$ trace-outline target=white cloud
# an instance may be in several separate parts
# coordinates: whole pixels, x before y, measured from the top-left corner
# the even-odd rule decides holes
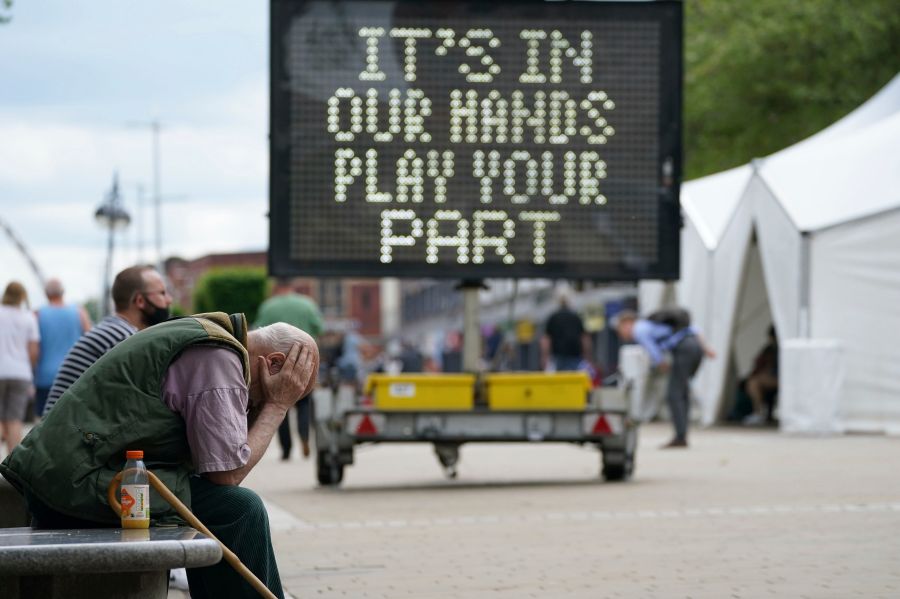
[[[269,97],[268,76],[261,72],[258,76],[234,87],[230,93],[223,95],[216,94],[200,101],[207,115],[236,125],[240,124],[253,130],[265,134],[268,124]]]
[[[0,200],[5,218],[29,246],[37,250],[68,245],[90,250],[105,247],[105,236],[92,217],[110,188],[113,170],[119,170],[124,207],[131,213],[133,225],[123,238],[131,248],[136,248],[141,227],[147,257],[153,256],[153,233],[151,136],[148,130],[111,126],[102,127],[41,119],[29,114],[28,119],[0,112]],[[216,251],[265,247],[267,235],[266,225],[268,152],[265,134],[265,93],[256,82],[238,87],[233,94],[217,97],[208,107],[218,125],[175,124],[163,130],[161,140],[164,254],[195,256]],[[138,210],[136,183],[143,183],[145,208]]]
[[[114,170],[119,170],[124,181],[143,181],[149,189],[152,178],[152,139],[149,131],[114,127],[101,127],[39,121],[15,120],[9,115],[0,114],[0,156],[0,196],[4,202],[17,200],[8,195],[13,191],[28,190],[34,200],[99,202]],[[160,142],[161,173],[162,185],[179,194],[178,185],[190,187],[189,192],[213,195],[218,191],[247,190],[265,192],[268,156],[265,130],[225,122],[215,128],[176,124],[162,130]],[[38,193],[47,194],[66,189],[66,197],[40,197]],[[236,99],[234,105],[219,107],[230,111],[242,101]]]
[[[187,203],[176,208],[172,206],[164,207],[165,225],[163,236],[165,255],[194,259],[206,254],[264,250],[268,243],[268,222],[265,216],[266,205],[261,201],[241,200],[242,209],[232,208],[221,210],[209,203]],[[106,260],[106,233],[89,221],[95,240],[93,244],[67,243],[64,235],[58,234],[55,239],[39,238],[35,244],[25,242],[45,277],[59,277],[67,288],[67,300],[81,303],[102,294]],[[4,287],[11,280],[17,280],[26,285],[33,306],[43,305],[44,299],[40,285],[25,259],[4,235],[0,235],[0,284]],[[145,240],[142,255],[138,252],[136,231],[132,228],[116,235],[112,275],[126,267],[139,262],[153,262],[156,257],[152,238],[149,234]],[[72,206],[54,206],[62,218],[71,213]]]
[[[59,277],[66,289],[66,301],[82,303],[87,299],[99,297],[102,292],[105,261],[105,248],[88,249],[72,246],[58,246],[50,248],[32,249],[34,259],[38,262],[45,277]],[[6,238],[2,237],[0,241],[0,284],[4,287],[10,280],[18,280],[26,286],[32,307],[37,307],[46,303],[41,285],[24,258],[20,255]]]
[[[228,1],[211,14],[208,6],[165,1],[161,4],[128,6],[108,0],[78,5],[56,0],[41,9],[23,3],[0,40],[0,54],[16,58],[0,66],[4,84],[0,91],[0,215],[14,227],[47,274],[62,277],[72,300],[82,301],[101,293],[106,247],[105,233],[92,219],[110,186],[114,170],[118,170],[125,208],[132,213],[132,227],[117,239],[116,270],[138,261],[138,225],[143,231],[143,258],[155,259],[153,236],[151,133],[146,127],[127,128],[128,121],[158,119],[162,121],[161,150],[164,254],[193,258],[209,253],[265,248],[267,244],[268,108],[265,8]],[[13,277],[23,280],[38,303],[43,302],[40,287],[12,245],[0,233],[0,286]],[[145,210],[138,210],[136,184],[144,186]]]
[[[265,249],[268,244],[268,221],[265,217],[266,207],[265,202],[250,200],[243,201],[238,200],[239,207],[220,208],[211,203],[189,203],[178,207],[172,206],[165,208],[167,226],[164,232],[164,246],[167,250],[166,254],[174,254],[189,259],[212,253],[234,252],[252,250],[257,251]],[[170,216],[177,211],[177,218]]]
[[[49,125],[15,120],[9,116],[0,116],[0,169],[0,189],[6,185],[17,186],[31,185],[74,175],[89,169],[98,152],[96,135],[86,129],[64,124]]]

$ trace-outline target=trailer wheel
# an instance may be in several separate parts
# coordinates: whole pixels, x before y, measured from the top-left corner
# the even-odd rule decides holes
[[[459,444],[437,443],[434,446],[435,453],[444,470],[445,475],[451,479],[455,479],[458,473],[457,466],[459,459]]]
[[[615,449],[602,449],[602,475],[605,480],[609,482],[614,482],[625,481],[631,478],[634,472],[635,466],[635,456],[637,444],[637,428],[632,428],[627,430],[625,439],[624,448],[618,447]]]
[[[338,456],[327,452],[317,452],[317,479],[319,484],[325,486],[336,486],[340,484],[343,477],[344,465],[338,460]]]
[[[609,482],[615,482],[626,481],[632,476],[634,468],[634,458],[622,452],[604,452],[603,458],[602,475],[605,480]]]

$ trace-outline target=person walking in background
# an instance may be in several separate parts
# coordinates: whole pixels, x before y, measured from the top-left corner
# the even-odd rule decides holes
[[[350,384],[359,389],[366,373],[364,366],[364,362],[371,359],[376,355],[376,351],[357,330],[359,324],[355,322],[348,322],[343,326],[343,331],[339,333],[340,337],[341,349],[336,361],[340,382],[344,384]],[[409,354],[408,358],[410,367],[416,368],[416,356]],[[400,348],[401,362],[404,349],[401,342]]]
[[[271,297],[260,305],[254,327],[259,328],[279,322],[287,323],[309,334],[315,339],[321,335],[323,328],[323,317],[314,299],[294,291],[290,278],[277,278],[274,284]],[[307,458],[310,454],[309,438],[310,416],[310,402],[308,397],[304,397],[296,404],[298,431],[301,441],[303,458]],[[279,443],[282,450],[282,460],[289,460],[293,443],[291,433],[289,412],[278,430]]]
[[[74,305],[66,305],[63,300],[64,288],[59,279],[50,279],[45,286],[45,293],[49,303],[36,311],[40,333],[40,355],[35,371],[34,383],[36,390],[34,414],[39,417],[43,412],[45,403],[61,363],[80,336],[91,328],[91,321],[84,309]]]
[[[113,347],[136,332],[166,320],[169,316],[172,299],[160,274],[150,264],[128,267],[116,275],[111,291],[116,313],[106,317],[79,339],[65,357],[49,392],[42,415],[46,416],[65,391],[80,377],[83,372]]]
[[[22,424],[32,387],[32,371],[37,361],[38,356],[40,335],[36,317],[29,309],[26,290],[21,283],[14,281],[9,283],[5,289],[0,307],[0,432],[6,444],[7,452],[11,452],[22,439]]]
[[[715,357],[714,351],[705,346],[698,330],[690,325],[690,315],[683,309],[657,312],[646,319],[639,318],[635,312],[625,309],[617,315],[615,325],[619,338],[625,342],[636,342],[646,350],[654,367],[670,374],[665,397],[670,411],[674,429],[674,437],[664,448],[686,448],[690,405],[690,381],[698,369],[704,356]],[[667,360],[666,353],[671,353],[671,361]]]
[[[542,365],[545,370],[549,368],[556,371],[573,371],[582,369],[591,362],[591,340],[585,329],[582,318],[570,308],[569,296],[564,290],[558,293],[559,307],[549,318],[545,326],[545,333],[541,341]]]

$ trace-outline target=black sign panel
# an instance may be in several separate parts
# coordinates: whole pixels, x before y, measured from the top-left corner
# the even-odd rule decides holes
[[[280,275],[394,276],[475,278],[484,277],[564,277],[601,280],[678,277],[681,55],[681,2],[407,1],[273,1],[271,41],[271,272]]]

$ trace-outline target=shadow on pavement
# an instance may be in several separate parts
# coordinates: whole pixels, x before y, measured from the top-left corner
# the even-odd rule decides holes
[[[322,486],[316,487],[315,491],[321,493],[338,493],[348,495],[390,493],[404,491],[448,492],[495,489],[500,490],[513,490],[543,488],[553,488],[604,487],[613,488],[627,486],[643,485],[652,481],[643,481],[639,479],[635,479],[625,482],[606,482],[599,477],[595,478],[561,480],[557,479],[496,481],[426,481],[421,483],[407,482],[392,484],[374,485],[356,484],[349,486],[326,487]]]

